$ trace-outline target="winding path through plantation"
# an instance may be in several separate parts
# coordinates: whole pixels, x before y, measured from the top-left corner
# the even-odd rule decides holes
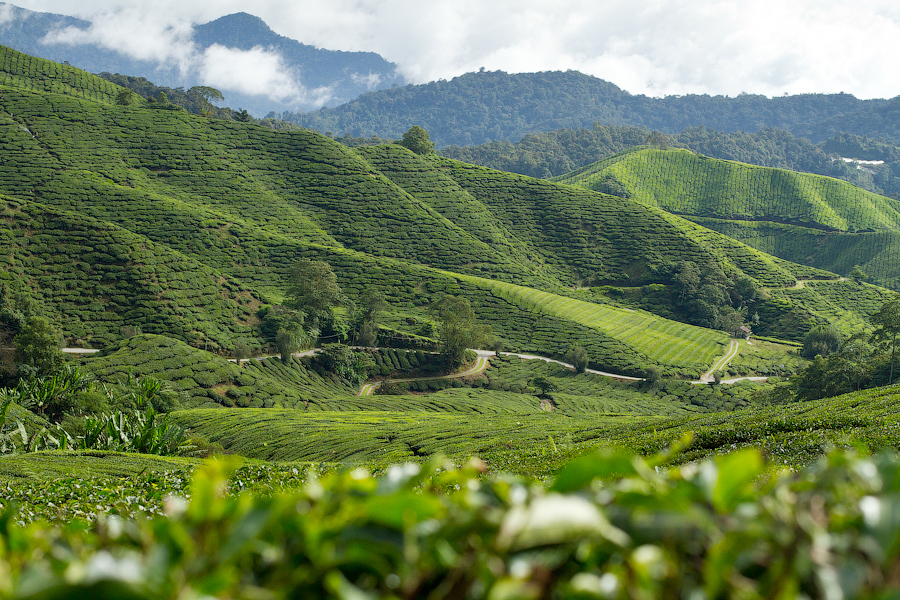
[[[791,289],[802,289],[806,283],[821,282],[838,282],[849,281],[849,278],[845,277],[841,277],[837,279],[805,279],[807,280],[799,279],[796,281],[795,285],[791,286]]]

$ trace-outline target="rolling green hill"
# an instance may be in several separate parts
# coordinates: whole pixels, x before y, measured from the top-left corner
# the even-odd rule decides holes
[[[868,229],[891,230],[900,227],[900,202],[874,194],[833,178],[712,159],[681,149],[661,150],[644,148],[625,152],[553,180],[590,189],[599,187],[605,176],[612,176],[626,189],[630,198],[677,214],[719,218],[783,222],[821,229],[843,231]]]
[[[784,129],[768,128],[752,133],[741,131],[727,133],[702,126],[692,127],[674,134],[648,133],[647,128],[609,125],[596,122],[590,127],[561,129],[531,134],[514,143],[507,140],[495,141],[475,146],[449,146],[438,151],[443,155],[461,161],[531,176],[545,178],[561,176],[637,146],[645,145],[654,138],[669,147],[687,149],[713,158],[835,177],[874,192],[897,198],[900,193],[900,180],[895,175],[900,172],[900,148],[894,144],[849,134],[839,134],[817,145]],[[836,159],[840,157],[886,162],[882,165],[866,165],[859,169],[857,164]]]
[[[97,102],[67,89],[45,90],[68,70],[5,50],[9,84],[0,87],[0,194],[7,195],[4,234],[10,241],[5,260],[16,278],[26,282],[70,340],[105,346],[128,328],[170,336],[192,345],[227,354],[238,339],[251,337],[253,346],[272,344],[259,336],[256,310],[265,303],[282,302],[286,275],[299,256],[329,261],[351,300],[367,289],[378,289],[390,300],[391,310],[417,322],[425,321],[427,307],[446,293],[464,293],[475,303],[477,313],[510,348],[561,357],[576,341],[588,349],[592,366],[638,375],[654,364],[668,373],[696,377],[722,349],[724,335],[645,316],[621,319],[622,311],[565,300],[577,286],[601,284],[639,286],[672,284],[672,266],[684,261],[714,265],[732,279],[748,277],[763,287],[789,287],[799,278],[834,277],[827,273],[785,262],[643,202],[468,165],[434,155],[419,156],[397,145],[353,149],[310,131],[276,131],[251,124],[201,117],[178,110],[110,104],[117,88],[95,82],[109,93]],[[24,74],[50,73],[44,81],[23,87],[16,84]],[[770,333],[787,337],[775,315]],[[527,286],[514,294],[498,282]],[[86,231],[109,232],[92,239]],[[803,332],[815,319],[798,324]]]
[[[614,180],[630,199],[665,209],[761,250],[788,260],[847,275],[854,265],[860,265],[877,283],[894,286],[897,282],[896,237],[900,228],[900,202],[831,178],[713,159],[679,149],[667,150],[635,148],[553,180],[590,189],[602,189]]]

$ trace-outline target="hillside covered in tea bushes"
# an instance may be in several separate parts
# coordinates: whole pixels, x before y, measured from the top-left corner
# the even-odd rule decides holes
[[[444,294],[465,294],[505,347],[562,356],[577,338],[589,350],[593,366],[636,375],[655,364],[669,373],[697,377],[720,351],[726,336],[706,330],[678,333],[662,353],[618,327],[615,309],[586,318],[520,293],[511,296],[497,286],[503,281],[564,298],[581,285],[671,286],[674,264],[712,265],[729,281],[746,278],[761,287],[788,288],[798,279],[833,278],[831,274],[782,261],[639,201],[467,165],[433,155],[418,155],[396,144],[353,149],[310,131],[277,131],[247,123],[201,117],[158,104],[115,105],[116,87],[99,79],[79,89],[107,90],[94,101],[62,85],[91,77],[76,69],[3,50],[5,79],[0,101],[0,193],[4,194],[5,273],[38,297],[70,343],[106,346],[127,329],[172,336],[193,345],[228,353],[238,339],[248,339],[253,348],[272,347],[259,328],[259,308],[284,301],[286,275],[300,256],[328,262],[351,300],[375,289],[390,301],[389,319],[428,322],[427,308]],[[646,334],[673,329],[663,320],[646,317]],[[768,323],[772,336],[793,337],[778,325],[783,305]],[[802,328],[828,317],[810,313]]]
[[[766,252],[791,261],[847,275],[857,264],[877,283],[893,287],[898,279],[896,247],[900,223],[900,202],[862,189],[833,178],[714,159],[685,150],[636,147],[553,180],[590,189],[611,191],[635,201],[662,208]]]

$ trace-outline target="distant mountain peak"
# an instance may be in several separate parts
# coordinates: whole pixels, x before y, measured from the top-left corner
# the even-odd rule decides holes
[[[202,46],[225,42],[227,46],[247,50],[266,41],[273,42],[283,37],[276,33],[259,17],[243,12],[239,12],[224,16],[204,24],[195,26],[194,31],[194,41]]]

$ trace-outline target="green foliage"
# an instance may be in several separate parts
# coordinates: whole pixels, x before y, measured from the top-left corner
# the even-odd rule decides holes
[[[290,360],[291,356],[302,348],[308,342],[313,340],[308,336],[298,324],[291,324],[291,326],[279,328],[276,333],[275,342],[276,347],[283,363],[287,364]]]
[[[236,362],[239,367],[243,360],[245,360],[250,357],[251,353],[251,349],[247,341],[242,339],[240,339],[235,341],[234,348],[234,355]]]
[[[430,141],[429,133],[418,126],[414,126],[404,133],[400,144],[415,153],[421,155],[428,154],[434,151],[434,143]]]
[[[365,353],[355,351],[346,345],[334,343],[324,345],[315,357],[315,362],[328,372],[334,374],[340,378],[353,384],[358,385],[367,378],[370,371],[375,366]]]
[[[485,344],[491,336],[491,326],[476,323],[475,314],[468,299],[461,296],[446,295],[431,307],[431,312],[440,323],[441,345],[441,352],[447,369],[452,370],[463,364],[465,360],[465,353],[468,348],[478,348]]]
[[[900,296],[895,296],[883,305],[871,318],[872,322],[876,327],[873,338],[876,343],[884,344],[890,348],[890,374],[888,382],[890,385],[893,381],[894,360],[897,342],[897,338],[900,333]]]
[[[178,425],[171,422],[168,415],[160,415],[150,407],[147,411],[117,412],[86,417],[84,424],[84,433],[75,440],[72,447],[77,450],[102,450],[166,456],[178,456],[193,452],[196,448],[190,443],[186,430]]]
[[[588,366],[589,358],[587,353],[584,348],[576,344],[566,353],[566,361],[570,363],[574,366],[576,373],[583,373]]]
[[[15,350],[14,357],[17,363],[23,365],[37,375],[50,375],[61,368],[64,360],[61,348],[61,335],[45,317],[33,316],[26,320],[21,330],[14,338]]]
[[[93,377],[70,363],[58,368],[53,374],[41,376],[35,375],[21,378],[14,389],[0,389],[0,397],[4,397],[48,420],[52,423],[59,423],[65,414],[83,415],[86,411],[82,396],[86,392],[91,392],[93,388]]]
[[[28,592],[59,597],[89,594],[103,598],[178,598],[201,594],[219,597],[244,595],[248,587],[276,598],[312,597],[323,598],[423,596],[450,589],[465,597],[661,597],[671,590],[710,597],[775,597],[787,590],[804,590],[812,597],[876,597],[892,592],[891,573],[896,558],[896,455],[861,458],[849,453],[834,453],[800,474],[774,470],[756,451],[735,452],[679,469],[655,469],[666,456],[646,460],[624,453],[605,451],[566,464],[547,488],[510,478],[482,475],[479,460],[458,469],[439,460],[424,466],[395,466],[379,479],[362,472],[330,474],[296,486],[289,493],[260,496],[221,493],[233,481],[247,476],[231,461],[210,461],[195,469],[191,483],[181,489],[190,499],[169,501],[165,515],[133,520],[100,519],[95,524],[65,527],[37,523],[23,527],[7,515],[0,532],[5,548],[0,565],[9,575],[0,593],[13,598]],[[278,554],[280,561],[260,560],[263,548]],[[648,515],[668,515],[674,518],[648,519]]]
[[[539,391],[539,397],[548,397],[550,393],[558,391],[557,386],[552,381],[547,378],[542,376],[538,376],[531,379],[529,383]]]
[[[336,276],[330,265],[325,262],[301,258],[291,270],[287,293],[290,300],[288,305],[302,314],[302,323],[312,330],[318,330],[331,334],[335,328],[333,309],[339,306],[345,306],[348,302],[338,285]]]
[[[840,335],[833,327],[822,325],[818,325],[810,330],[804,338],[801,355],[808,359],[812,359],[819,355],[826,357],[829,355],[840,351],[843,341]]]
[[[427,128],[439,146],[480,144],[496,140],[517,140],[526,134],[564,128],[590,127],[597,122],[646,127],[637,137],[642,144],[649,130],[672,133],[702,124],[721,131],[757,131],[765,127],[792,129],[800,133],[834,117],[833,128],[847,121],[839,118],[871,107],[885,110],[885,114],[861,116],[854,125],[872,137],[879,137],[877,125],[892,121],[889,101],[863,101],[846,94],[819,95],[807,94],[769,99],[760,95],[743,94],[733,97],[695,95],[671,96],[661,99],[629,94],[609,82],[574,71],[518,74],[485,71],[465,74],[447,81],[443,80],[366,94],[341,106],[291,116],[292,120],[306,127],[356,136],[398,138],[411,122]],[[834,135],[834,131],[816,131],[819,140]]]

